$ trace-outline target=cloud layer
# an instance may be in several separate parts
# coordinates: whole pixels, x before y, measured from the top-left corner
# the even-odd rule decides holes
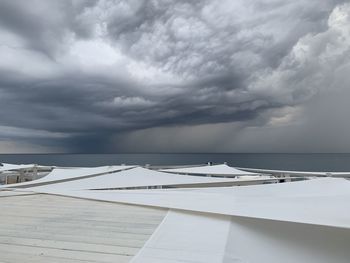
[[[7,0],[0,3],[0,152],[41,151],[83,152],[155,151],[347,151],[350,145],[322,143],[325,139],[332,140],[332,132],[321,133],[319,139],[305,146],[303,138],[311,137],[319,125],[336,125],[343,120],[340,113],[349,112],[347,107],[338,110],[339,100],[346,94],[349,81],[350,5],[337,0],[299,0],[288,2],[280,0],[202,1],[124,1],[100,0],[83,1]],[[323,105],[328,102],[332,110],[325,112]],[[331,112],[335,115],[329,123]]]

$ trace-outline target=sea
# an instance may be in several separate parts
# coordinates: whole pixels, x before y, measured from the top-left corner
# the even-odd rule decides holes
[[[0,154],[0,162],[12,163],[17,164],[34,163],[43,165],[89,167],[107,165],[112,165],[125,164],[130,165],[134,164],[141,165],[187,165],[204,164],[210,162],[215,164],[226,162],[229,166],[266,169],[291,170],[299,171],[350,172],[350,154],[346,153],[336,154],[307,154],[273,153],[175,153],[127,154],[122,154]]]

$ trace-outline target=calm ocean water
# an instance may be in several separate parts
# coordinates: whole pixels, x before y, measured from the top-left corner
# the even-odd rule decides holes
[[[240,153],[226,154],[204,154],[199,154],[14,154],[10,155],[6,154],[0,154],[0,162],[18,163],[36,163],[44,165],[71,166],[94,166],[116,164],[139,164],[164,165],[201,164],[209,162],[218,163],[227,162],[230,166],[242,167],[272,169],[294,170],[309,171],[350,171],[350,154],[256,154],[250,153],[244,154]]]

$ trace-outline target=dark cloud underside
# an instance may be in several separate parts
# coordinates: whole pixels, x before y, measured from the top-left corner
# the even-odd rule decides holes
[[[0,2],[0,152],[43,151],[88,152],[143,151],[261,151],[338,151],[329,144],[320,147],[319,142],[330,134],[325,133],[313,143],[305,144],[298,140],[311,135],[310,119],[316,120],[312,128],[329,120],[317,105],[326,98],[337,108],[337,99],[347,94],[350,30],[350,5],[340,0],[308,0],[284,1],[280,0],[202,1],[139,1],[96,0],[86,1],[6,0]],[[339,112],[348,112],[347,107]]]

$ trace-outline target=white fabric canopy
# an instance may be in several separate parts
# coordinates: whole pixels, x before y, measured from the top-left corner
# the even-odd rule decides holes
[[[73,178],[77,178],[92,175],[102,174],[115,172],[116,171],[120,171],[136,167],[134,166],[119,165],[117,166],[103,166],[99,167],[79,168],[58,168],[54,169],[50,174],[41,179],[44,181],[54,181],[68,179]]]
[[[222,165],[212,165],[200,166],[184,168],[164,169],[160,170],[164,172],[183,174],[187,174],[206,175],[213,175],[232,176],[253,175],[259,175],[256,173],[248,172],[236,169],[225,164],[220,164]]]
[[[338,178],[321,178],[298,182],[235,187],[224,187],[172,189],[118,190],[88,190],[99,189],[152,186],[211,184],[231,182],[246,179],[250,180],[256,176],[242,176],[242,178],[221,178],[164,173],[138,167],[108,167],[65,169],[56,169],[40,183],[30,182],[26,186],[26,191],[59,195],[96,200],[168,208],[169,213],[131,263],[172,263],[176,262],[221,263],[242,262],[257,263],[298,263],[302,262],[315,263],[348,263],[350,256],[349,244],[350,240],[350,181]]]
[[[343,263],[349,263],[350,252],[348,248],[350,241],[350,229],[324,227],[315,225],[255,219],[233,217],[171,210],[158,228],[145,245],[133,259],[130,263],[171,263],[175,262],[220,263],[316,263],[328,263],[332,262]]]
[[[51,191],[72,190],[103,189],[135,187],[160,186],[179,185],[186,185],[207,184],[241,181],[234,178],[218,178],[194,176],[172,174],[160,172],[140,167],[114,173],[110,173],[94,177],[71,181],[34,187],[30,190],[41,191]],[[265,180],[269,178],[261,178],[261,180]]]
[[[46,184],[50,184],[70,180],[75,180],[81,178],[115,172],[133,168],[136,166],[118,165],[120,166],[103,166],[99,167],[79,168],[56,168],[51,171],[48,175],[39,179],[32,181],[15,184],[5,185],[0,186],[1,187],[9,187],[13,188],[20,187],[27,187]]]
[[[239,168],[237,169],[241,169],[256,173],[270,174],[275,175],[280,175],[282,174],[292,176],[299,176],[306,177],[304,176],[326,177],[336,177],[349,178],[350,176],[350,172],[323,172],[317,171],[319,172],[312,171],[314,172],[304,171],[300,171],[292,170],[294,171],[288,170],[276,170],[266,169],[246,168]]]
[[[350,182],[344,179],[328,178],[322,178],[305,181],[289,183],[238,187],[187,189],[139,190],[69,190],[62,187],[55,188],[48,185],[46,189],[42,187],[32,188],[26,190],[105,201],[169,208],[170,212],[146,244],[131,263],[167,263],[180,262],[219,263],[239,262],[262,263],[297,263],[301,262],[320,263],[336,262],[341,263],[347,263],[350,256],[348,245],[350,241],[350,214],[346,212],[350,209]],[[136,168],[120,173],[130,173],[134,170],[144,173],[143,168]],[[75,184],[89,179],[75,180]],[[215,178],[200,177],[195,178],[212,179],[219,179]],[[180,175],[168,175],[176,178]]]
[[[255,186],[235,187],[229,188],[223,191],[223,188],[187,190],[180,189],[172,190],[167,189],[161,190],[125,190],[89,191],[83,190],[79,191],[75,191],[63,189],[40,189],[41,192],[58,194],[91,199],[161,207],[217,214],[284,221],[313,224],[350,228],[350,213],[344,213],[350,209],[350,182],[344,179],[328,178],[324,178],[306,181],[280,184],[263,185]]]
[[[227,216],[204,215],[197,213],[174,211],[171,210],[156,231],[142,249],[133,259],[130,263],[162,263],[185,262],[199,262],[217,263],[222,262],[226,247],[228,234],[230,229],[230,218]]]

